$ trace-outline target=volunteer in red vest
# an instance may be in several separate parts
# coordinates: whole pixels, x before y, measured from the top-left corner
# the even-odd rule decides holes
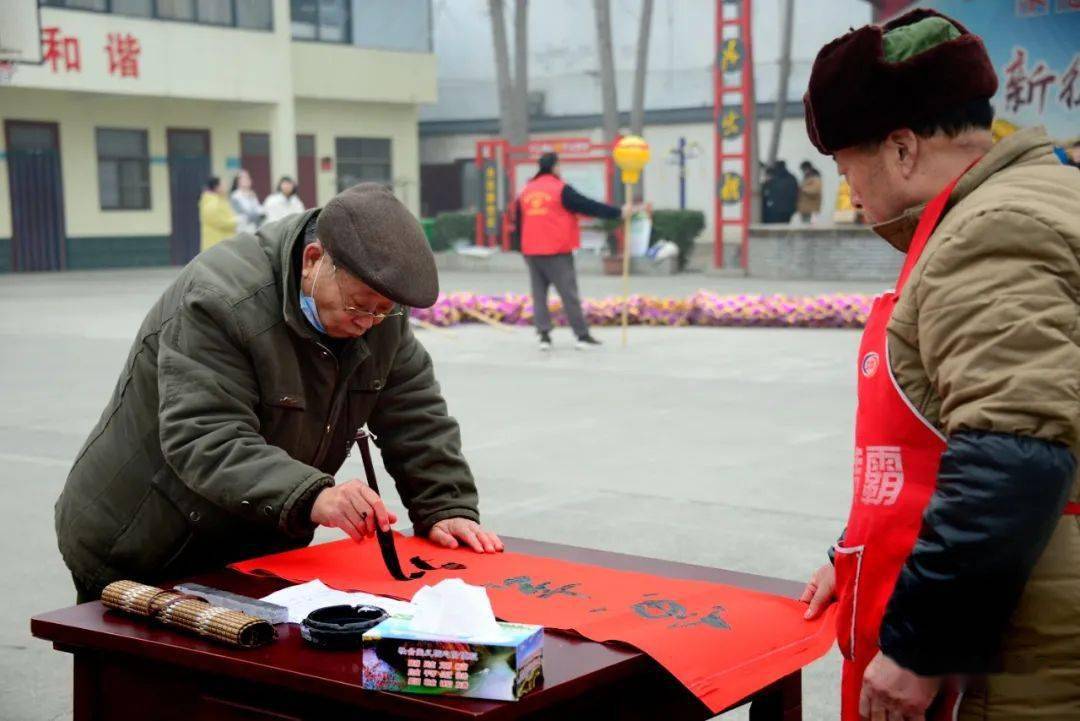
[[[582,310],[578,290],[573,252],[580,247],[580,230],[577,215],[616,219],[631,211],[630,205],[623,209],[592,200],[582,195],[559,177],[558,155],[549,152],[541,156],[537,173],[523,189],[517,200],[517,214],[521,248],[530,272],[535,322],[541,349],[547,351],[553,347],[550,334],[552,327],[547,300],[549,286],[554,285],[560,296],[577,341],[576,348],[584,349],[601,344],[591,334]]]
[[[894,290],[875,299],[853,368],[858,380],[853,497],[847,525],[827,564],[816,572],[803,595],[813,618],[834,600],[838,603],[838,642],[844,658],[841,695],[843,719],[1080,719],[1080,527],[1076,455],[1080,441],[1080,175],[1059,161],[1043,128],[1023,129],[994,145],[990,130],[997,77],[982,41],[957,22],[922,8],[882,26],[863,26],[826,45],[817,55],[805,100],[807,131],[818,150],[833,157],[876,232],[906,256]]]

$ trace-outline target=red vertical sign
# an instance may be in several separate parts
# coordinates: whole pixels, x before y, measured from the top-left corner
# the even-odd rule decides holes
[[[739,229],[741,252],[741,265],[745,270],[748,260],[749,225],[751,221],[752,179],[752,145],[756,131],[751,25],[752,15],[752,0],[716,0],[716,51],[714,63],[715,209],[714,266],[724,267],[724,237],[726,228],[735,227]]]

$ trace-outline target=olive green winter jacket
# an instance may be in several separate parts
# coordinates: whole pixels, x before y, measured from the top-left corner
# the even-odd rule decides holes
[[[111,399],[76,459],[54,511],[59,548],[78,583],[93,590],[119,578],[153,581],[217,567],[233,560],[309,544],[314,530],[309,509],[318,492],[332,485],[357,429],[368,423],[417,532],[424,533],[441,518],[462,517],[478,520],[477,494],[469,468],[462,455],[458,424],[448,414],[427,352],[413,334],[407,317],[394,317],[371,329],[364,337],[332,346],[311,328],[298,310],[298,262],[304,226],[317,210],[266,225],[257,235],[239,235],[201,254],[186,267],[150,311],[139,330]]]

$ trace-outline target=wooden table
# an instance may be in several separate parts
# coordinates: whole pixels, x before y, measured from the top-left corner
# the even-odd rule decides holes
[[[322,652],[305,645],[295,624],[278,625],[278,639],[267,647],[251,650],[234,650],[112,612],[95,602],[38,615],[31,620],[32,635],[52,642],[55,649],[74,654],[74,715],[75,721],[136,719],[241,721],[303,719],[640,719],[708,719],[710,711],[648,656],[631,648],[601,644],[556,631],[546,631],[543,687],[515,703],[363,691],[360,652]],[[706,580],[788,596],[798,595],[802,584],[716,569],[505,537],[507,550],[677,578]],[[794,672],[735,705],[750,704],[751,721],[798,721],[801,717],[801,672]],[[273,578],[258,578],[224,570],[189,580],[259,598],[289,584]]]

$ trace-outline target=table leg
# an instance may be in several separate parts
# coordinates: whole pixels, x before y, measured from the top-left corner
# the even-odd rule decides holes
[[[536,712],[506,716],[524,721],[549,721],[553,719],[572,721],[587,719],[617,719],[623,721],[701,721],[712,716],[705,705],[691,694],[667,672],[657,667],[617,683],[605,683],[597,685],[563,702]]]
[[[90,653],[81,652],[73,654],[74,672],[73,695],[73,721],[91,721],[99,717],[100,683],[97,659],[95,655]]]
[[[797,671],[773,684],[755,696],[750,705],[749,721],[802,721],[802,712],[801,671]]]

